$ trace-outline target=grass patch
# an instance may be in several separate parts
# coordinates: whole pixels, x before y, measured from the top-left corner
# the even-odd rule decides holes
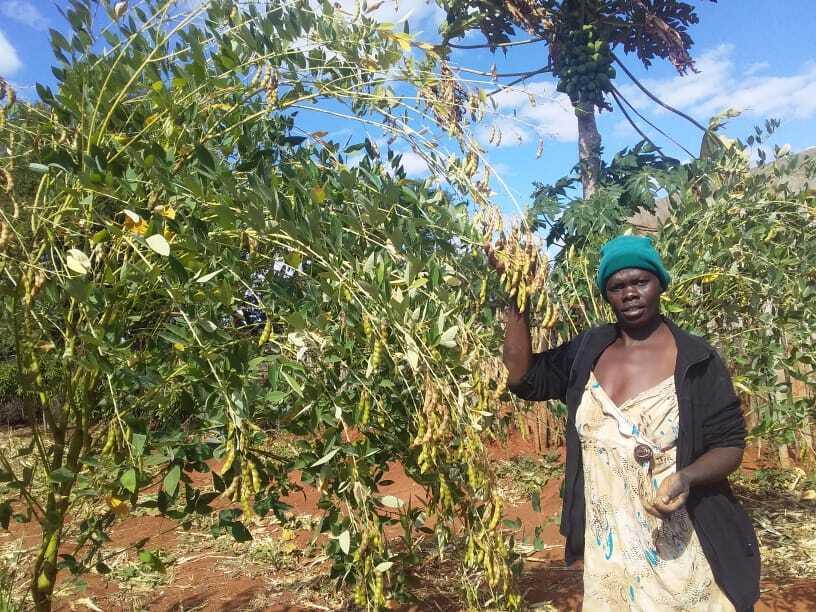
[[[799,468],[788,469],[758,469],[752,473],[740,472],[732,480],[734,491],[749,514],[756,529],[760,545],[763,575],[781,583],[808,578],[816,578],[816,501],[808,500],[805,492],[814,489],[813,476],[809,476]]]
[[[560,478],[563,473],[563,466],[557,453],[549,453],[542,456],[518,456],[508,460],[499,462],[496,469],[496,473],[498,481],[499,493],[506,502],[514,505],[529,501],[532,495],[538,493],[552,478]]]
[[[19,542],[14,542],[0,548],[0,612],[21,612],[29,607],[26,603],[29,583],[27,574],[23,570],[28,568],[25,562],[26,554]]]

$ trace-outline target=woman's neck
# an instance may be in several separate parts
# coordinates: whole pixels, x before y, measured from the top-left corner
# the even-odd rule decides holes
[[[618,323],[618,332],[621,342],[626,346],[637,345],[649,341],[656,332],[664,325],[663,317],[659,315],[644,324],[634,328],[626,327]]]

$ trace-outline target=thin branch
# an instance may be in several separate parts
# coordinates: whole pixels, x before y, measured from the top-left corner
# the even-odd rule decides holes
[[[542,37],[536,38],[520,41],[513,41],[505,43],[489,44],[490,43],[482,44],[463,45],[461,44],[447,43],[447,46],[458,49],[473,49],[488,48],[492,49],[522,45],[531,44],[548,40]]]
[[[658,104],[666,109],[687,120],[704,132],[708,131],[704,126],[688,115],[677,109],[663,102],[652,93],[643,85],[638,80],[619,59],[613,52],[612,56],[615,61],[629,77],[637,87],[643,91],[648,97]]]
[[[662,135],[685,152],[691,157],[695,157],[690,151],[648,119],[641,113],[624,97],[622,93],[613,86],[612,87],[612,92],[615,97],[623,101],[637,116]]]
[[[496,94],[508,89],[532,76],[543,73],[549,71],[549,67],[545,66],[537,70],[531,71],[509,83],[504,85],[500,85],[494,90],[487,94],[487,97],[491,97]]]
[[[654,143],[635,123],[627,112],[625,107],[618,97],[614,89],[609,92],[615,100],[623,114],[631,126],[636,130],[643,140],[647,141],[662,157],[666,157],[661,148]]]
[[[542,69],[538,69],[530,71],[526,71],[503,73],[497,73],[482,71],[474,69],[462,67],[459,67],[455,70],[462,72],[495,78],[520,77],[527,78],[532,75],[540,73]]]

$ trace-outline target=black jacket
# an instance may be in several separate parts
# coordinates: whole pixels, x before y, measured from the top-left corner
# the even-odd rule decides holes
[[[534,400],[558,399],[567,404],[566,447],[566,469],[561,531],[566,538],[566,564],[583,557],[585,524],[584,478],[580,443],[575,424],[576,412],[591,371],[601,354],[618,337],[615,325],[604,325],[584,332],[565,344],[535,355],[530,369],[519,384],[510,386],[510,390],[523,399]],[[677,470],[685,468],[710,449],[720,447],[744,447],[746,430],[739,400],[733,389],[728,371],[716,351],[700,338],[687,333],[665,319],[675,338],[678,351],[675,376],[679,410],[679,432],[677,444]],[[750,610],[759,597],[760,560],[756,536],[749,518],[734,497],[727,479],[719,483],[692,487],[686,505],[702,548],[711,566],[715,579],[739,612]]]

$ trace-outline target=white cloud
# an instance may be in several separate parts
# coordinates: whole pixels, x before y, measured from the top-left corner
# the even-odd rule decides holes
[[[16,21],[37,30],[46,30],[49,24],[46,18],[33,3],[25,0],[4,0],[0,5],[0,14],[8,18]]]
[[[577,141],[577,122],[569,98],[565,95],[556,92],[554,82],[534,82],[523,88],[505,89],[494,96],[498,109],[492,122],[488,118],[477,131],[477,138],[481,144],[487,147],[499,142],[501,147],[511,147],[544,139],[551,139],[566,142]]]
[[[378,21],[401,24],[407,18],[411,34],[417,34],[420,30],[424,34],[423,38],[436,34],[436,28],[445,14],[434,0],[385,0],[381,2],[370,0],[367,5],[378,7],[373,11],[367,12],[366,15]],[[341,9],[352,14],[356,13],[359,0],[338,0]]]
[[[761,62],[756,62],[751,64],[747,67],[745,71],[745,75],[748,76],[764,71],[770,67],[770,63],[765,61]]]
[[[634,129],[630,123],[626,119],[622,119],[613,124],[612,131],[615,136],[619,138],[623,138],[640,137],[638,133]]]
[[[713,114],[725,108],[732,107],[742,110],[749,115],[764,117],[772,116],[789,119],[808,119],[816,115],[816,65],[809,65],[797,74],[781,77],[757,77],[746,80],[731,90],[715,95],[700,107],[700,111],[709,114]]]
[[[401,152],[401,164],[407,175],[416,177],[428,175],[430,171],[427,163],[424,158],[414,151]]]
[[[784,76],[767,74],[768,63],[754,63],[739,71],[733,59],[734,45],[721,45],[702,54],[697,61],[699,73],[659,80],[644,80],[644,84],[667,104],[686,111],[699,119],[705,119],[729,108],[739,109],[747,116],[766,118],[771,116],[783,119],[809,119],[816,116],[816,62],[807,63],[794,73]],[[657,116],[669,112],[654,104],[632,86],[621,87],[625,96],[638,107],[650,111]]]
[[[1,30],[0,32],[0,74],[7,75],[15,73],[23,65],[16,51]]]

